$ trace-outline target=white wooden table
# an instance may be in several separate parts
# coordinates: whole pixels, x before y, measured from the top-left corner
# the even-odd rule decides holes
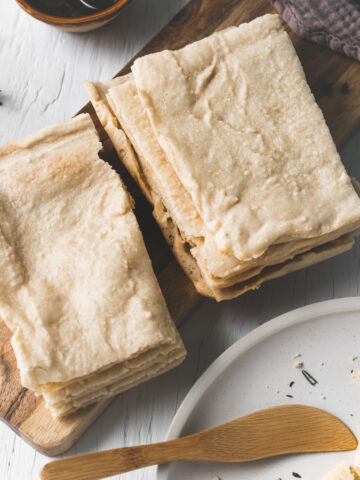
[[[0,20],[0,110],[0,145],[5,144],[48,124],[70,118],[87,100],[81,84],[84,79],[103,80],[110,78],[185,4],[187,0],[134,0],[117,20],[101,30],[80,35],[64,33],[31,19],[19,9],[13,0],[2,0]],[[118,397],[107,410],[68,453],[73,454],[148,442],[161,441],[180,403],[194,382],[216,357],[235,341],[262,323],[286,311],[311,303],[333,298],[358,295],[360,283],[360,245],[358,241],[352,251],[318,265],[265,284],[259,291],[250,293],[234,301],[219,304],[205,300],[180,329],[189,355],[184,364],[172,372]],[[37,480],[42,466],[48,459],[36,452],[12,432],[7,426],[0,424],[0,480]],[[360,133],[342,151],[343,159],[350,174],[360,178]],[[155,468],[124,475],[121,479],[155,479]]]

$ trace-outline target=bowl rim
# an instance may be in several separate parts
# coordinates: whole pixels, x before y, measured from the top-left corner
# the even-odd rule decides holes
[[[46,22],[44,23],[67,24],[72,25],[83,24],[94,21],[101,20],[105,20],[109,16],[115,13],[126,4],[130,1],[128,0],[119,0],[113,5],[105,9],[95,13],[89,15],[78,17],[72,18],[49,15],[39,10],[34,7],[26,0],[16,0],[19,6],[27,13],[37,19]]]

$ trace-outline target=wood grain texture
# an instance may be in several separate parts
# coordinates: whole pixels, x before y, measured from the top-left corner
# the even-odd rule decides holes
[[[0,365],[1,370],[0,417],[23,438],[40,451],[48,455],[56,455],[68,449],[109,403],[105,402],[83,410],[63,420],[54,421],[44,407],[42,400],[34,397],[32,393],[21,387],[10,343],[10,334],[2,323],[0,329]],[[341,146],[354,132],[360,125],[360,65],[351,60],[302,40],[290,33],[292,39],[305,71],[309,83],[323,111],[337,145]],[[175,261],[151,215],[151,208],[117,157],[91,106],[87,104],[81,111],[90,113],[97,127],[104,145],[103,158],[111,164],[120,174],[136,202],[135,212],[142,230],[147,247],[171,314],[177,323],[184,319],[200,299],[193,287]],[[137,56],[167,48],[174,49],[201,38],[217,30],[248,21],[272,10],[266,0],[223,0],[216,2],[212,0],[192,0],[162,31],[139,52]],[[128,72],[132,60],[118,74],[122,74]]]
[[[114,449],[96,453],[75,456],[53,461],[44,466],[40,476],[41,480],[99,480],[103,478],[158,464],[168,463],[176,461],[198,461],[235,463],[252,461],[284,454],[312,452],[328,452],[354,450],[358,444],[356,438],[346,425],[336,417],[323,410],[303,405],[282,405],[258,411],[210,429],[170,441],[147,445]]]

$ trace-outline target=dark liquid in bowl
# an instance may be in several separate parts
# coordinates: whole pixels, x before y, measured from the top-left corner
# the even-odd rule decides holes
[[[38,10],[46,14],[53,16],[67,18],[75,18],[93,14],[103,9],[107,8],[116,3],[116,0],[106,0],[108,1],[101,0],[97,2],[95,0],[89,1],[89,3],[96,4],[100,7],[96,9],[88,7],[79,0],[29,0],[29,3]]]

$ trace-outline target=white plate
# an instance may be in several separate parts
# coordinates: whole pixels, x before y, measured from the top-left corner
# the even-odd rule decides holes
[[[324,409],[338,416],[354,431],[355,435],[360,436],[360,380],[352,379],[351,370],[360,368],[360,297],[327,301],[307,306],[280,316],[258,328],[239,340],[221,355],[199,379],[183,401],[169,429],[167,440],[209,428],[260,409],[276,405],[294,403],[310,405]],[[232,464],[180,462],[159,467],[157,480],[211,480],[216,474],[223,480],[255,479],[260,480],[294,480],[293,472],[299,473],[304,480],[319,480],[333,465],[342,460],[351,460],[354,456],[353,452],[337,453],[292,455],[243,464]],[[294,367],[295,361],[304,361],[304,368],[318,380],[316,387],[309,384],[300,370]],[[295,360],[294,355],[301,352],[302,357]],[[359,354],[359,359],[354,361],[350,357]],[[289,386],[293,380],[295,385]],[[292,399],[285,395],[293,395]]]

